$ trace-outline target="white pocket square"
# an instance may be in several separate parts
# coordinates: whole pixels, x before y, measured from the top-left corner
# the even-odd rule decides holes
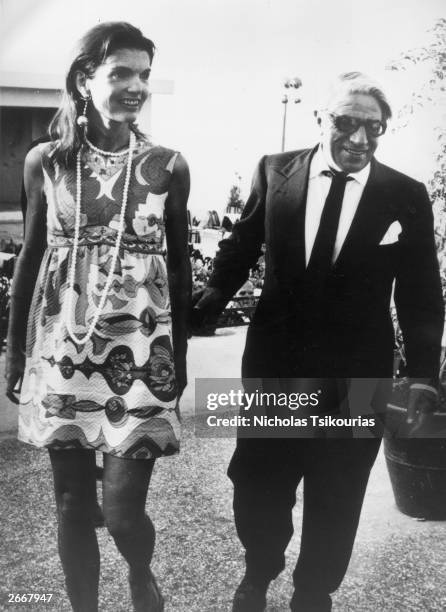
[[[387,245],[392,244],[398,241],[399,234],[402,232],[402,228],[399,222],[395,220],[389,227],[386,233],[379,244],[380,245]]]

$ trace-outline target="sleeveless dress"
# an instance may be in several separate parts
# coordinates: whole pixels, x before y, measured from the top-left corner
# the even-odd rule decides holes
[[[57,449],[86,448],[122,457],[144,459],[173,454],[179,450],[179,422],[176,409],[177,395],[172,345],[172,330],[167,270],[164,255],[164,209],[177,153],[139,138],[133,156],[124,231],[110,291],[92,337],[85,345],[76,344],[68,334],[66,321],[70,317],[72,330],[79,337],[85,335],[94,315],[109,273],[119,222],[128,156],[106,157],[85,148],[82,155],[81,172],[82,182],[80,236],[75,272],[73,311],[69,313],[69,276],[72,262],[76,201],[76,168],[66,169],[54,159],[55,143],[40,144],[47,208],[47,245],[34,292],[28,323],[25,372],[20,400],[19,423],[19,439],[36,446]]]

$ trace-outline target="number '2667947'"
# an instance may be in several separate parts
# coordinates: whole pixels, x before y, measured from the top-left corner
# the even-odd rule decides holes
[[[53,593],[8,593],[8,603],[36,603],[38,602],[49,603],[53,597]]]

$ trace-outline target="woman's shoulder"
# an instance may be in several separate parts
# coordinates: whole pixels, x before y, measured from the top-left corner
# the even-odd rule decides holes
[[[44,165],[45,161],[51,154],[51,146],[53,143],[47,138],[42,137],[32,142],[28,149],[25,159],[25,170],[27,169],[33,173],[39,171]]]
[[[60,164],[58,163],[56,155],[59,147],[59,141],[48,140],[40,143],[36,147],[39,152],[41,160],[41,165],[48,177],[54,180],[57,172],[61,170]]]
[[[48,137],[44,136],[40,138],[33,141],[28,149],[28,153],[32,153],[34,156],[47,157],[52,157],[58,146],[58,142],[52,140]]]
[[[42,189],[48,176],[54,175],[54,166],[52,158],[57,145],[48,138],[42,137],[32,142],[25,157],[23,178],[25,187],[28,191],[32,188],[40,190]]]
[[[31,160],[35,163],[40,163],[44,167],[51,163],[51,166],[54,162],[54,156],[57,150],[58,146],[58,142],[43,137],[37,140],[32,143],[30,147],[26,158]]]
[[[163,146],[161,144],[154,142],[151,137],[143,133],[139,132],[138,135],[137,148],[136,155],[142,155],[150,152],[150,156],[153,160],[154,158],[161,159],[169,159],[178,156],[179,152],[174,149]]]

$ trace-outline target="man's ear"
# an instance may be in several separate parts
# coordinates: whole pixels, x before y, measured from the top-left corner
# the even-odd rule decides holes
[[[321,125],[322,120],[320,115],[318,111],[316,110],[314,110],[313,113],[316,119],[318,126],[322,126]]]
[[[76,87],[82,98],[89,98],[90,94],[89,90],[87,86],[87,75],[82,71],[76,71],[75,76],[75,81]]]

